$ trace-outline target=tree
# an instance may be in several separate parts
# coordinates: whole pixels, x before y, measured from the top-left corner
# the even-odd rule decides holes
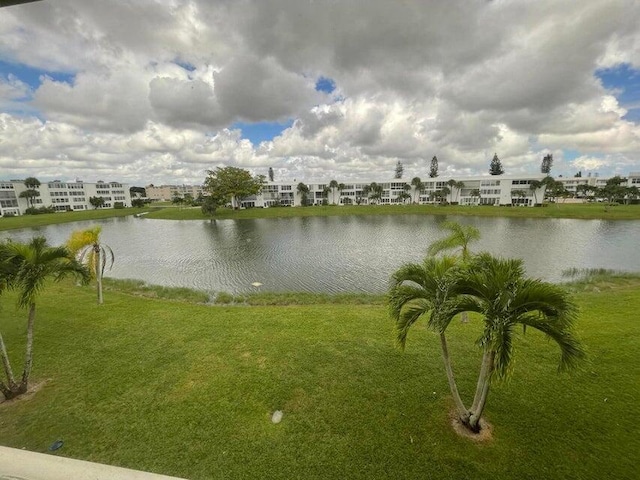
[[[401,179],[403,175],[403,171],[404,171],[403,165],[401,161],[398,161],[395,168],[395,174],[394,178],[397,179]]]
[[[332,192],[332,204],[334,205],[336,204],[335,197],[335,191],[338,189],[339,185],[339,184],[335,179],[330,181],[329,186]]]
[[[481,197],[480,189],[472,189],[469,194],[472,198],[473,199],[477,198],[479,200]]]
[[[461,264],[451,257],[437,258],[429,257],[421,264],[407,264],[394,273],[388,297],[391,316],[395,321],[397,341],[404,349],[410,328],[421,318],[427,317],[427,326],[439,334],[445,369],[460,423],[475,433],[479,431],[491,383],[495,379],[504,379],[510,373],[513,357],[517,325],[536,329],[558,344],[561,352],[560,369],[572,369],[585,355],[580,343],[573,334],[572,330],[576,317],[577,308],[565,290],[558,286],[538,280],[525,279],[522,261],[497,259],[488,254],[482,254],[471,258],[470,263]],[[472,404],[468,409],[460,398],[449,356],[445,333],[454,316],[466,311],[475,312],[482,316],[483,332],[478,344],[482,350],[482,363]]]
[[[581,178],[582,176],[582,171],[578,171],[574,176],[576,178]]]
[[[189,206],[193,206],[194,200],[193,195],[190,193],[185,193],[182,199],[182,203],[185,205]]]
[[[89,203],[96,209],[100,208],[100,207],[104,206],[105,202],[104,198],[102,197],[96,196],[98,197],[90,197],[89,199]]]
[[[201,210],[204,215],[208,215],[212,217],[214,216],[218,207],[224,202],[219,198],[217,198],[211,195],[205,196],[202,203]]]
[[[97,304],[103,304],[103,297],[102,280],[107,264],[109,269],[112,267],[115,259],[113,252],[109,246],[100,242],[101,227],[97,226],[90,229],[74,231],[67,242],[67,247],[71,253],[77,258],[79,262],[87,265],[92,276],[96,279],[97,299]]]
[[[490,164],[489,173],[492,175],[502,175],[504,172],[501,162],[498,157],[496,152]]]
[[[581,184],[576,187],[576,192],[578,196],[582,197],[586,197],[590,199],[592,199],[595,194],[599,189],[597,187],[586,184]]]
[[[373,181],[371,184],[364,187],[363,192],[369,199],[373,204],[377,204],[381,200],[383,191],[383,186]]]
[[[436,258],[428,256],[421,264],[412,263],[403,265],[391,276],[391,284],[388,294],[388,301],[390,314],[395,323],[397,344],[404,350],[410,328],[422,317],[428,317],[427,324],[430,329],[436,329],[438,315],[458,306],[454,301],[460,298],[456,293],[459,276],[459,267],[457,259],[453,257]],[[439,333],[442,355],[450,389],[460,417],[465,417],[468,413],[459,395],[448,350],[445,329],[439,329]]]
[[[139,208],[140,208],[144,207],[145,203],[145,201],[140,198],[135,198],[133,199],[132,200],[132,207]]]
[[[550,174],[551,169],[553,162],[553,158],[552,154],[547,154],[543,159],[541,165],[541,173],[548,175]]]
[[[447,202],[447,198],[451,193],[451,189],[447,186],[443,186],[439,192],[440,196],[439,196],[441,203],[445,203]]]
[[[36,313],[36,302],[38,295],[45,287],[49,278],[57,282],[70,275],[76,276],[84,282],[88,281],[89,273],[85,267],[71,257],[70,253],[65,247],[52,247],[48,246],[44,237],[36,237],[26,244],[10,241],[0,245],[0,293],[7,289],[14,289],[18,291],[18,306],[28,310],[27,333],[24,364],[20,381],[16,381],[2,336],[0,334],[0,353],[7,382],[0,381],[0,390],[7,399],[13,398],[26,392],[33,362],[33,351],[34,329]]]
[[[182,206],[184,202],[184,198],[181,196],[179,192],[175,191],[172,196],[172,201],[171,199],[172,204]]]
[[[274,171],[272,167],[269,167],[268,173],[268,177],[270,182],[274,182]]]
[[[415,195],[419,198],[420,191],[424,189],[424,185],[420,178],[421,177],[415,177],[411,180],[411,184],[414,188]],[[415,204],[416,203],[419,202],[414,198],[413,200]]]
[[[252,177],[250,171],[235,167],[217,167],[216,169],[207,171],[208,175],[204,183],[204,188],[210,195],[213,198],[220,201],[219,207],[229,202],[235,210],[239,208],[241,200],[251,195],[257,195],[261,190],[265,182],[264,176],[260,175],[256,177]]]
[[[322,191],[322,203],[323,205],[327,205],[328,203],[328,197],[331,192],[331,188],[327,186],[325,186]]]
[[[536,180],[532,180],[530,184],[529,185],[529,190],[532,191],[532,192],[534,196],[534,200],[535,204],[539,204],[537,197],[537,191],[544,185],[542,181]]]
[[[308,195],[310,191],[308,186],[301,182],[297,185],[297,192],[301,197],[301,206],[308,206]]]
[[[129,188],[130,192],[130,196],[133,198],[134,197],[143,198],[141,197],[146,197],[146,189],[143,187],[139,187],[133,186]]]
[[[436,156],[434,156],[431,161],[429,175],[430,178],[436,178],[438,175],[438,160]]]
[[[23,182],[25,186],[29,189],[34,189],[38,188],[41,184],[41,183],[37,178],[33,177],[28,177]]]
[[[433,256],[444,251],[453,250],[460,248],[460,253],[463,261],[469,261],[470,255],[468,247],[469,243],[476,241],[480,239],[480,233],[477,228],[470,225],[466,226],[453,222],[445,221],[440,225],[440,229],[450,232],[449,236],[434,242],[428,247],[428,255]]]
[[[401,202],[406,204],[406,200],[411,200],[412,197],[411,196],[407,191],[403,191],[399,193],[396,198]]]
[[[454,200],[452,197],[452,203],[456,202],[460,192],[465,186],[464,182],[461,181],[457,181],[453,179],[450,179],[446,184],[450,187],[452,194],[455,190],[456,195]]]
[[[624,198],[626,194],[626,188],[621,184],[626,183],[626,179],[621,177],[617,175],[607,180],[604,187],[601,190],[600,195],[607,200],[610,204],[618,202]]]
[[[29,189],[22,191],[19,195],[20,198],[26,198],[30,208],[33,208],[34,199],[40,196],[40,192],[37,190],[32,189]]]
[[[516,198],[524,198],[527,196],[527,192],[524,190],[521,189],[511,190],[512,203],[513,205],[513,199]]]

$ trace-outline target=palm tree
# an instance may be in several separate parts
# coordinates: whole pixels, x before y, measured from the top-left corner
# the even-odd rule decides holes
[[[451,189],[449,187],[445,186],[443,186],[439,192],[440,194],[439,196],[441,203],[445,203],[447,202],[446,197],[451,193]]]
[[[492,379],[504,379],[510,371],[514,350],[513,343],[518,325],[537,329],[560,346],[560,369],[572,369],[585,355],[579,342],[571,332],[577,310],[566,291],[558,286],[538,280],[525,279],[522,261],[497,259],[488,254],[482,254],[473,258],[469,264],[458,264],[453,257],[438,258],[428,257],[422,265],[412,264],[403,266],[393,275],[389,295],[390,314],[396,323],[397,339],[401,347],[405,346],[409,328],[424,316],[428,314],[428,327],[437,332],[440,336],[443,357],[451,391],[461,423],[474,432],[478,432]],[[482,316],[484,327],[479,343],[484,354],[474,397],[470,409],[465,406],[459,395],[448,354],[445,333],[454,316],[465,311],[477,312]]]
[[[308,202],[307,203],[307,199],[308,201],[309,187],[305,184],[301,182],[297,185],[297,193],[302,196],[301,197],[301,206],[307,206]]]
[[[338,188],[337,186],[338,192],[338,201],[339,203],[343,203],[341,200],[341,194],[342,192],[346,187],[344,183],[339,183]]]
[[[530,184],[529,185],[529,190],[533,191],[535,205],[536,204],[538,204],[537,195],[537,193],[538,189],[544,185],[542,181],[536,180],[532,180]]]
[[[103,304],[103,298],[102,280],[107,264],[109,269],[113,266],[115,258],[113,252],[109,246],[100,242],[101,227],[97,226],[90,229],[78,231],[74,231],[67,242],[67,246],[72,254],[77,257],[80,262],[88,265],[91,275],[96,278],[97,298],[98,304]]]
[[[28,308],[27,337],[23,370],[20,381],[16,382],[11,368],[4,343],[0,335],[0,354],[7,379],[7,385],[0,380],[0,389],[6,399],[13,398],[27,391],[33,360],[33,349],[34,327],[36,312],[36,301],[39,293],[43,290],[48,279],[59,281],[69,275],[77,276],[85,282],[89,279],[89,271],[71,256],[69,250],[64,247],[52,247],[48,246],[44,237],[36,237],[26,244],[15,242],[8,242],[0,246],[0,289],[12,288],[18,291],[18,305],[22,308]]]
[[[329,186],[332,192],[332,202],[334,206],[336,204],[335,199],[335,191],[338,187],[339,185],[338,183],[335,179],[330,181]]]
[[[464,298],[457,294],[460,272],[460,265],[455,257],[445,257],[441,258],[427,257],[422,264],[405,264],[392,275],[388,298],[390,314],[396,325],[396,340],[399,346],[404,350],[410,328],[421,318],[427,316],[428,327],[435,330],[436,326],[444,323],[437,318],[455,307],[461,305]],[[445,332],[446,328],[439,328],[439,333],[442,355],[450,389],[460,418],[466,418],[470,416],[459,394],[449,355]]]
[[[513,358],[516,329],[520,324],[526,332],[527,327],[536,329],[558,344],[561,352],[559,370],[573,369],[586,356],[579,341],[573,334],[573,325],[577,317],[577,307],[562,287],[536,279],[525,279],[522,259],[499,259],[485,253],[475,257],[471,262],[468,271],[462,275],[459,288],[466,299],[459,308],[482,314],[483,333],[478,342],[483,352],[482,364],[472,405],[468,412],[468,421],[460,420],[473,431],[478,431],[492,379],[505,379],[509,374]],[[444,331],[455,314],[461,311],[453,308],[434,322],[437,331]]]
[[[363,189],[363,193],[368,196],[372,203],[376,204],[382,197],[383,190],[383,186],[376,183],[377,182],[372,182],[371,184],[364,187]]]
[[[468,261],[470,257],[468,245],[472,242],[480,239],[480,233],[477,228],[469,225],[465,226],[454,222],[445,221],[440,225],[440,229],[450,231],[449,236],[434,242],[428,247],[428,255],[434,256],[441,252],[448,250],[454,250],[459,248],[463,261]]]
[[[469,195],[473,198],[471,199],[476,198],[480,199],[481,197],[480,189],[472,189]]]
[[[411,184],[414,188],[415,192],[416,193],[419,199],[419,194],[422,189],[424,188],[424,184],[423,183],[419,177],[415,177],[411,180]],[[414,200],[414,203],[417,203],[414,196],[413,202]]]

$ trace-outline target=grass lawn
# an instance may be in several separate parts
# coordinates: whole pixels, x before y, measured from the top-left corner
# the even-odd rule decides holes
[[[533,330],[517,340],[518,349],[513,379],[492,389],[485,415],[494,428],[492,440],[481,445],[457,436],[450,427],[450,400],[436,336],[419,324],[411,334],[405,353],[394,348],[392,324],[383,305],[327,304],[284,306],[212,306],[134,296],[114,290],[106,291],[104,306],[95,305],[95,290],[70,284],[50,285],[42,295],[36,320],[34,381],[46,383],[30,398],[0,405],[0,444],[42,452],[58,438],[66,443],[56,454],[189,478],[260,479],[416,479],[566,479],[637,478],[640,406],[640,292],[640,280],[584,284],[576,294],[582,309],[578,330],[590,354],[590,363],[573,376],[556,374],[557,350]],[[479,365],[479,353],[473,343],[480,333],[477,324],[455,322],[449,343],[462,392],[472,394]],[[21,365],[26,314],[13,308],[14,295],[3,296],[0,326],[16,368]],[[275,425],[270,421],[273,410],[284,411],[282,423]]]
[[[386,215],[409,214],[478,216],[498,217],[550,218],[601,219],[623,220],[640,219],[640,205],[624,205],[610,206],[606,212],[603,204],[593,203],[591,204],[551,204],[545,207],[535,208],[480,206],[476,207],[462,206],[404,205],[319,206],[307,207],[256,208],[241,210],[219,209],[214,218],[223,219],[244,219],[319,216],[358,215]],[[174,208],[158,209],[150,213],[147,218],[182,220],[192,220],[209,219],[210,217],[203,215],[199,207]]]
[[[36,227],[47,225],[106,218],[126,216],[149,211],[149,208],[125,208],[123,209],[103,209],[72,212],[63,212],[47,214],[33,215],[25,215],[14,217],[0,217],[0,231],[6,230]]]

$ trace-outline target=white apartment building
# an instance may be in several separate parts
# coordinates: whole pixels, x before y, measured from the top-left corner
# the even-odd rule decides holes
[[[33,204],[35,208],[52,206],[56,211],[76,211],[89,210],[94,208],[88,200],[92,197],[100,197],[104,198],[104,205],[100,208],[113,208],[120,204],[125,207],[131,206],[131,199],[128,185],[117,182],[107,182],[99,181],[95,183],[89,183],[78,180],[70,182],[56,180],[49,182],[44,182],[35,189],[39,192],[39,196],[33,198]],[[21,198],[20,194],[27,190],[23,180],[10,180],[8,181],[0,181],[0,212],[1,216],[10,215],[22,215],[31,206],[28,198]]]
[[[449,186],[447,178],[430,178],[423,182],[423,188],[418,191],[405,180],[397,179],[377,183],[383,187],[380,199],[372,201],[365,194],[365,187],[373,183],[364,181],[345,183],[342,189],[328,190],[328,182],[304,184],[309,188],[306,201],[311,205],[322,205],[325,199],[328,204],[367,204],[371,203],[386,204],[416,203],[425,204],[437,203],[441,201],[435,194],[445,187],[450,189],[444,200],[462,205],[513,205],[532,206],[542,203],[546,186],[542,186],[533,190],[530,187],[532,181],[541,181],[545,175],[461,177],[454,180],[463,184],[463,186]],[[241,203],[241,207],[301,206],[302,196],[297,190],[298,182],[267,182],[263,187],[261,194],[243,199]],[[406,192],[410,198],[403,199],[402,194]]]
[[[197,198],[200,195],[204,195],[203,187],[200,185],[165,185],[155,186],[152,184],[145,187],[146,194],[147,198],[153,201],[170,201],[177,195],[183,198],[186,194],[190,194],[193,198]]]
[[[600,177],[596,175],[591,176],[577,177],[561,177],[554,179],[562,183],[567,191],[574,195],[577,193],[577,187],[581,185],[588,185],[593,187],[602,188],[611,177]],[[621,185],[629,187],[634,186],[640,188],[640,172],[630,172],[625,183]]]

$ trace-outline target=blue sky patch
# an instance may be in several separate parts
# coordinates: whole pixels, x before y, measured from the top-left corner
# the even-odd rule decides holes
[[[624,118],[628,120],[636,122],[640,121],[640,70],[635,69],[630,65],[625,63],[612,68],[597,70],[596,75],[601,81],[604,87],[613,91],[620,105],[629,111]]]
[[[40,78],[43,76],[47,76],[59,82],[73,83],[75,76],[74,74],[44,70],[28,66],[23,64],[11,63],[0,59],[0,76],[5,78],[10,74],[12,74],[20,80],[28,85],[34,90],[40,86],[41,82]]]
[[[315,89],[318,91],[324,92],[328,94],[332,93],[336,87],[335,81],[329,78],[325,77],[321,77],[316,81]]]
[[[269,141],[279,135],[293,124],[293,120],[289,120],[285,122],[264,122],[252,123],[236,122],[229,128],[234,129],[240,129],[242,132],[242,138],[250,140],[252,144],[257,146],[261,141]]]
[[[192,72],[196,70],[195,66],[188,62],[177,59],[173,61],[173,63],[190,72]]]

